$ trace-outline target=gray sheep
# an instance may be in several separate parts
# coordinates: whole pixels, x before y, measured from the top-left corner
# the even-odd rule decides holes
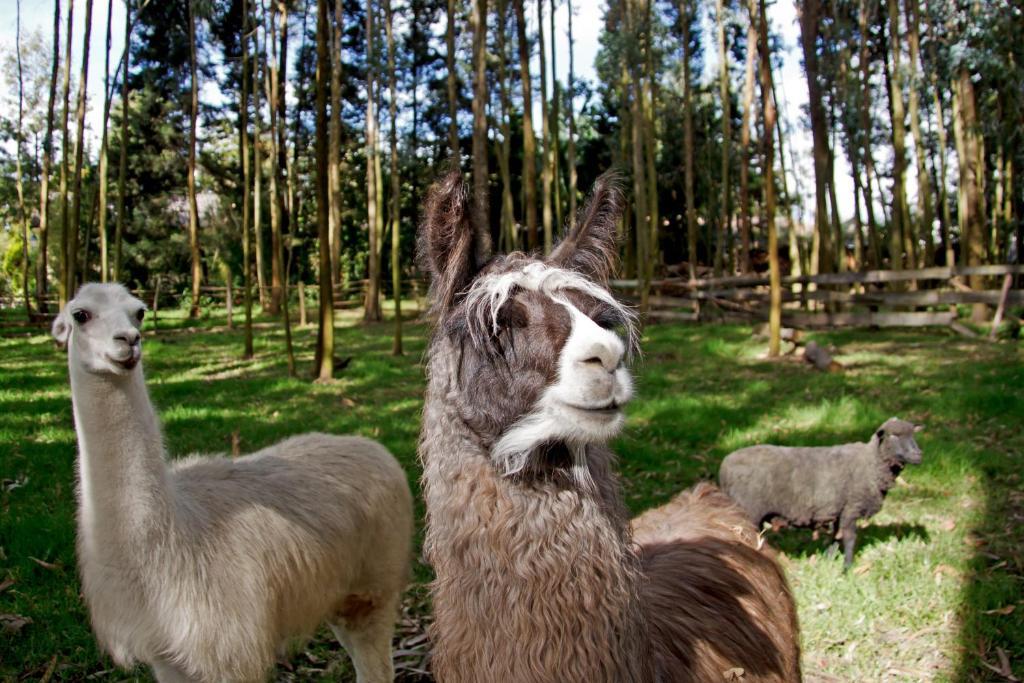
[[[922,453],[913,436],[921,427],[897,418],[890,418],[876,431],[869,442],[820,447],[787,447],[768,445],[755,445],[735,451],[723,460],[719,474],[720,486],[744,509],[756,525],[773,518],[780,518],[793,526],[806,527],[838,522],[836,539],[843,538],[846,569],[852,564],[858,519],[871,517],[881,509],[884,497],[905,465],[921,463]]]

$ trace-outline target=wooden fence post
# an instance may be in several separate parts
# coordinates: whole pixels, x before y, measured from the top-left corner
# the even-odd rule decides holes
[[[159,297],[161,281],[161,276],[157,274],[155,285],[152,308],[153,318],[153,330],[155,334],[158,330],[158,317]]]
[[[229,330],[233,329],[233,294],[232,279],[230,270],[226,270],[227,276],[225,279],[226,285],[226,305],[227,327]]]
[[[1004,278],[996,311],[994,316],[989,334],[989,339],[995,339],[997,334],[997,329],[1001,324],[1005,311],[1008,296],[1011,286],[1013,278],[1012,274],[1007,273]]]
[[[298,283],[299,326],[305,327],[307,323],[307,319],[304,284],[301,280]]]

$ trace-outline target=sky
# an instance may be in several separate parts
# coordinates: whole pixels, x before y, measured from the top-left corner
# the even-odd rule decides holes
[[[788,154],[786,159],[790,192],[795,194],[798,187],[807,212],[800,222],[810,222],[813,218],[813,178],[810,131],[803,112],[809,99],[799,46],[799,30],[794,0],[779,0],[770,6],[771,31],[782,40],[782,69],[774,74],[780,100],[780,117],[790,131],[786,144],[792,146],[796,162],[795,169]],[[603,27],[604,3],[596,0],[576,0],[574,10],[575,67],[578,79],[595,79],[594,63],[599,47],[598,40]],[[53,3],[42,0],[4,0],[0,5],[0,51],[7,55],[14,49],[17,8],[21,6],[21,22],[23,35],[39,29],[48,38],[52,35]],[[108,3],[94,0],[89,67],[87,125],[90,131],[99,131],[101,122],[105,31]],[[845,220],[853,216],[853,187],[844,153],[836,152],[836,189],[840,216]],[[563,2],[556,13],[559,81],[566,82],[568,73],[567,5]],[[714,29],[704,3],[705,70],[702,79],[711,80],[717,70],[717,52]],[[115,65],[123,52],[124,12],[123,0],[114,0],[111,61]],[[79,0],[75,4],[75,22],[72,51],[72,64],[79,64],[82,47],[85,3]],[[913,174],[908,174],[908,192],[912,201],[916,193]],[[62,31],[66,17],[67,0],[62,1]],[[534,24],[536,12],[531,12],[530,21]],[[2,84],[10,93],[12,84]],[[538,70],[535,56],[533,70]],[[546,37],[550,40],[546,21]],[[539,115],[533,118],[539,124]]]

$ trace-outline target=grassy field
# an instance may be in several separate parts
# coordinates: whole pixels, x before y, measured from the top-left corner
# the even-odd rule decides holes
[[[680,489],[715,475],[720,458],[735,448],[758,442],[811,445],[864,440],[893,414],[928,425],[919,437],[925,464],[905,471],[879,515],[862,525],[854,570],[844,575],[841,557],[809,532],[784,531],[767,537],[780,551],[799,604],[807,679],[819,681],[998,681],[1024,677],[1024,346],[965,340],[940,331],[921,333],[857,331],[815,335],[819,342],[836,344],[844,373],[820,374],[793,360],[766,361],[763,346],[742,326],[651,326],[645,333],[642,359],[636,364],[638,399],[629,407],[628,427],[617,442],[629,505],[635,512],[663,502]],[[338,323],[338,355],[352,359],[334,384],[316,384],[286,375],[281,327],[264,318],[258,323],[255,359],[241,361],[241,331],[225,329],[223,318],[190,323],[173,314],[162,316],[160,333],[145,336],[145,365],[152,396],[162,415],[171,454],[260,449],[289,434],[313,430],[362,434],[381,440],[406,467],[415,493],[419,471],[415,451],[423,386],[421,363],[428,331],[423,325],[406,326],[406,356],[390,357],[391,324],[360,326],[352,313]],[[65,360],[42,331],[8,326],[0,322],[0,680],[147,680],[146,671],[118,672],[95,648],[79,593],[74,554],[74,441]],[[276,676],[288,680],[353,680],[344,652],[323,635]],[[416,584],[410,591],[402,627],[403,645],[412,652],[424,646],[417,632],[426,616],[428,568],[417,562]],[[308,375],[316,329],[306,326],[296,336],[300,373]]]

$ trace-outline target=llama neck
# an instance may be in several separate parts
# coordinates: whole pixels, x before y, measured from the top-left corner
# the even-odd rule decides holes
[[[453,681],[504,680],[529,681],[580,680],[653,681],[645,624],[638,599],[639,563],[630,545],[629,527],[607,450],[592,450],[591,474],[597,487],[591,493],[566,484],[508,478],[497,474],[480,439],[466,428],[443,388],[434,386],[438,368],[432,368],[432,386],[428,389],[420,448],[423,463],[427,518],[426,553],[436,572],[433,594],[434,612],[435,668],[440,676]]]
[[[163,444],[159,421],[148,395],[140,365],[127,376],[94,375],[72,363],[70,367],[73,407],[79,450],[79,520],[82,546],[87,555],[93,548],[105,554],[122,545],[125,540],[142,537],[162,527],[170,509]]]

